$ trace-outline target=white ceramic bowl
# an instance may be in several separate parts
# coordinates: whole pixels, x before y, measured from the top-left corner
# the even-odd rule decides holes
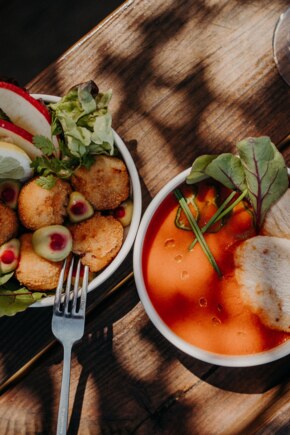
[[[161,318],[154,307],[148,295],[144,281],[142,266],[142,260],[144,239],[149,225],[154,214],[164,199],[178,186],[183,183],[190,172],[190,168],[178,175],[166,184],[153,199],[146,210],[141,221],[135,241],[133,259],[134,273],[138,294],[146,312],[155,326],[164,337],[177,348],[189,355],[205,362],[222,366],[239,367],[253,366],[271,362],[287,355],[290,353],[290,340],[268,351],[246,355],[227,355],[219,354],[207,351],[188,343],[175,334],[166,324]]]
[[[88,292],[92,291],[98,287],[113,274],[122,263],[124,261],[133,245],[140,221],[142,209],[142,200],[141,187],[138,173],[132,157],[125,144],[118,134],[114,131],[114,136],[115,144],[119,151],[127,167],[130,177],[131,191],[131,195],[133,202],[133,214],[131,223],[125,230],[124,235],[125,233],[123,244],[117,255],[109,265],[102,271],[89,283]],[[54,297],[50,297],[44,298],[36,302],[29,307],[37,308],[40,307],[45,307],[53,305]],[[33,98],[41,99],[48,103],[51,102],[55,102],[59,101],[60,97],[41,94],[32,94]]]

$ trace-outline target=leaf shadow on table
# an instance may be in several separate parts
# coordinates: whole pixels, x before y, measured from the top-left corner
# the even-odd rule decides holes
[[[182,75],[175,71],[175,64],[171,65],[172,71],[164,72],[157,61],[162,51],[167,51],[169,42],[174,44],[179,34],[183,32],[189,20],[195,15],[203,25],[204,30],[217,19],[217,28],[219,16],[225,6],[217,3],[209,5],[202,1],[190,2],[168,2],[166,9],[141,22],[139,26],[138,44],[133,53],[126,53],[126,56],[114,50],[114,46],[105,43],[100,50],[103,54],[101,63],[97,65],[96,77],[100,73],[115,77],[120,87],[121,103],[114,117],[116,124],[122,126],[131,117],[143,120],[143,126],[147,121],[148,134],[155,133],[162,136],[163,142],[168,145],[177,162],[187,168],[196,156],[206,152],[210,141],[211,152],[222,146],[224,151],[232,149],[236,141],[242,139],[241,135],[250,135],[261,131],[264,135],[270,130],[270,122],[266,125],[261,119],[261,112],[265,114],[265,119],[270,118],[273,102],[285,97],[285,85],[277,72],[272,82],[263,86],[255,96],[251,83],[247,83],[247,94],[246,103],[242,103],[235,95],[215,95],[218,91],[213,85],[208,66],[208,59],[216,53],[205,48],[205,53],[195,58],[194,51],[191,64],[182,70]],[[215,124],[224,123],[228,131],[222,136],[223,128],[214,129],[210,138],[203,130],[207,128],[206,118],[214,115],[215,110],[221,114],[221,119],[215,119]],[[227,117],[217,109],[216,103],[227,110],[236,113],[235,128],[227,124]],[[147,108],[146,99],[152,92],[162,96]],[[251,7],[250,1],[242,6],[240,1],[236,0],[231,7],[234,9]],[[270,65],[265,60],[265,70],[257,73],[262,74],[267,69],[275,69],[274,60]],[[192,144],[192,147],[186,147],[187,152],[180,152],[179,144]],[[172,107],[172,98],[177,106],[174,114]],[[166,113],[165,100],[172,113]],[[254,85],[257,77],[249,75]],[[264,0],[260,7],[270,2]],[[231,21],[228,26],[235,26]],[[134,80],[137,76],[139,81]]]
[[[76,393],[69,428],[70,435],[76,435],[80,429],[80,419],[88,378],[93,378],[98,398],[96,405],[98,417],[98,430],[102,433],[161,433],[170,427],[170,419],[167,414],[174,402],[174,412],[180,414],[184,420],[182,430],[184,435],[193,433],[186,423],[186,414],[190,415],[194,410],[192,405],[188,406],[178,401],[182,393],[172,394],[163,378],[162,373],[169,370],[176,360],[176,351],[159,334],[149,323],[140,331],[142,336],[149,345],[150,351],[158,353],[158,363],[155,367],[154,377],[143,374],[141,379],[134,369],[130,370],[128,361],[122,361],[114,348],[114,322],[118,320],[119,315],[109,323],[96,322],[95,328],[90,330],[82,347],[82,351],[78,353],[78,362],[83,366]],[[94,354],[94,365],[88,362],[86,355],[86,347],[89,352]],[[132,355],[132,359],[140,360]]]
[[[0,319],[0,325],[2,333],[0,338],[1,360],[1,381],[3,381],[11,376],[36,354],[42,349],[44,345],[52,340],[51,326],[51,307],[38,309],[31,308],[12,317],[4,317]],[[46,427],[48,422],[52,421],[53,413],[51,398],[54,390],[53,381],[45,364],[42,367],[42,372],[35,376],[32,370],[30,379],[27,383],[25,377],[20,387],[23,403],[13,400],[13,406],[16,413],[19,404],[21,416],[18,424],[25,425],[26,420],[33,422],[29,413],[29,409],[34,407],[36,403],[41,403],[46,413],[41,413],[38,422],[42,427]],[[18,384],[10,386],[9,390],[5,391],[0,399],[3,405],[1,408],[5,413],[0,417],[5,419],[7,411],[6,407],[9,402],[9,397],[13,397],[18,388]],[[24,402],[28,406],[23,408]],[[14,424],[18,425],[17,418]]]
[[[162,427],[173,403],[176,407],[180,407],[182,418],[193,411],[192,407],[178,401],[179,395],[172,396],[169,387],[162,378],[162,371],[170,368],[177,360],[188,370],[203,381],[227,390],[251,394],[263,392],[276,385],[284,383],[288,378],[286,371],[289,359],[274,363],[270,366],[250,369],[232,369],[214,367],[186,356],[175,349],[161,337],[151,324],[145,324],[140,333],[146,344],[150,343],[160,359],[156,369],[156,376],[152,379],[139,379],[126,370],[123,363],[116,356],[112,340],[114,332],[114,323],[130,312],[139,300],[135,299],[130,304],[111,314],[110,321],[97,320],[86,334],[82,343],[76,347],[75,352],[83,369],[78,384],[70,427],[72,433],[77,433],[88,377],[93,377],[99,399],[100,425],[113,431],[115,427],[134,427],[136,432],[149,417],[157,427]],[[209,7],[202,1],[189,2],[183,1],[168,3],[166,10],[141,23],[139,51],[126,59],[109,47],[105,47],[103,63],[98,67],[101,72],[116,73],[122,85],[123,101],[115,117],[116,121],[120,126],[133,113],[148,119],[153,127],[161,134],[170,147],[177,161],[187,166],[198,153],[206,152],[207,145],[199,132],[205,111],[215,99],[207,79],[205,61],[199,61],[189,66],[185,77],[172,79],[156,73],[154,63],[156,53],[162,51],[166,43],[175,38],[185,27],[190,15],[197,14],[206,27],[218,14],[220,9],[216,4]],[[43,374],[37,371],[34,380],[32,375],[25,379],[25,388],[38,399],[42,410],[44,425],[47,429],[46,433],[51,433],[54,394],[49,367],[61,362],[61,350],[47,360]],[[11,331],[0,344],[7,370],[11,370],[11,361],[14,365],[22,348],[9,348],[9,340],[13,340],[12,330],[17,336],[16,325],[22,333],[23,343],[28,344],[32,326],[35,330],[41,324],[38,334],[46,327],[50,330],[48,319],[40,321],[40,314],[33,314],[26,323],[26,314],[22,314],[15,322],[11,319],[0,322],[2,331]],[[184,107],[178,120],[166,121],[157,113],[159,107],[153,107],[149,113],[143,103],[143,93],[148,84],[153,84],[157,91],[166,88],[169,94],[182,95]],[[264,128],[257,113],[263,94],[259,95],[251,99],[250,104],[240,104],[233,102],[244,114],[246,119],[259,129]],[[268,96],[266,103],[268,114],[270,110],[271,95],[278,99],[282,92],[275,94],[276,90],[281,88],[279,75],[260,92]],[[199,144],[186,155],[182,154],[176,145],[182,142]],[[112,409],[107,388],[111,391],[115,387],[117,398],[120,402],[120,409]],[[151,391],[156,395],[159,390],[167,400],[158,406],[151,402]],[[151,35],[158,31],[158,41],[153,47]],[[44,380],[47,385],[45,398],[40,380]],[[229,141],[222,144],[225,150],[233,145]],[[132,75],[139,76],[139,82],[129,80]],[[217,145],[220,139],[214,135],[212,145]],[[135,405],[127,410],[127,403],[130,399]],[[184,434],[190,433],[191,428],[185,428]],[[136,423],[138,414],[138,428]]]
[[[173,153],[178,161],[191,161],[192,157],[181,155],[179,147],[175,144],[193,141],[199,144],[198,126],[200,117],[207,106],[211,103],[213,98],[204,75],[204,66],[201,61],[193,66],[182,79],[171,79],[162,74],[158,73],[154,64],[156,54],[161,52],[166,44],[174,39],[185,27],[191,15],[196,14],[206,26],[218,12],[219,8],[215,6],[208,7],[203,1],[190,2],[180,1],[178,2],[170,2],[166,5],[166,9],[140,23],[139,34],[140,39],[137,51],[127,57],[114,51],[113,47],[105,43],[100,50],[103,54],[102,61],[97,67],[98,71],[96,75],[100,74],[116,75],[120,86],[120,92],[122,96],[121,104],[114,116],[114,123],[121,126],[131,116],[144,118],[149,121],[152,129],[159,132],[164,138],[165,142],[169,144]],[[181,109],[178,105],[175,118],[167,121],[155,111],[159,108],[152,106],[149,112],[144,104],[144,95],[149,93],[156,87],[156,93],[162,92],[162,89],[166,89],[166,99],[175,93],[176,99],[180,94],[184,99]],[[199,101],[198,110],[193,98],[194,92],[204,97]],[[138,76],[138,81],[130,79]],[[201,146],[197,145],[196,152]],[[178,124],[174,121],[178,120]]]
[[[86,328],[86,333],[80,344],[76,347],[75,352],[78,362],[82,368],[78,382],[72,408],[71,417],[68,432],[72,435],[79,433],[80,427],[80,420],[86,392],[88,388],[88,379],[92,377],[97,400],[93,404],[97,409],[96,415],[98,419],[97,423],[100,433],[114,433],[114,431],[123,430],[132,424],[129,410],[126,404],[126,400],[130,397],[130,392],[127,387],[127,378],[130,376],[122,368],[121,361],[118,361],[113,348],[114,328],[115,323],[131,311],[138,302],[138,296],[134,295],[128,299],[126,296],[126,289],[123,289],[121,297],[118,301],[118,308],[112,304],[112,299],[109,304],[106,303],[102,305],[100,312],[95,312],[93,317],[90,321]]]

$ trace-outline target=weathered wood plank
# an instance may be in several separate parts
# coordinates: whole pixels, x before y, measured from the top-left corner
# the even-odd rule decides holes
[[[264,412],[268,412],[268,419],[273,418],[273,413],[268,410],[272,407],[278,408],[275,401],[279,400],[281,410],[282,406],[287,409],[289,366],[289,357],[272,364],[251,368],[236,369],[215,367],[184,355],[164,340],[149,321],[130,285],[126,292],[119,295],[114,304],[107,304],[87,325],[85,337],[75,349],[72,370],[72,381],[70,414],[72,415],[71,426],[72,433],[79,425],[79,433],[86,433],[89,427],[94,426],[96,431],[90,433],[112,433],[117,430],[127,433],[177,433],[181,420],[183,433],[233,433],[257,422]],[[0,398],[0,416],[13,421],[16,426],[23,422],[43,426],[52,434],[57,411],[57,400],[61,378],[62,353],[59,346],[56,352],[51,353],[28,377]],[[13,400],[13,412],[8,409]],[[25,405],[29,401],[30,413]],[[194,427],[197,431],[189,432]]]
[[[232,149],[237,140],[249,135],[268,134],[276,143],[288,134],[289,89],[280,77],[275,67],[272,55],[272,34],[277,19],[284,5],[282,1],[247,2],[231,1],[194,2],[182,1],[177,2],[146,2],[129,4],[121,21],[117,15],[79,44],[29,84],[30,90],[61,94],[78,80],[94,79],[102,89],[113,88],[114,96],[112,107],[115,127],[125,140],[138,140],[134,155],[141,175],[150,193],[154,194],[170,177],[189,165],[197,154],[212,151]],[[157,174],[154,168],[155,158],[160,165]]]
[[[272,33],[279,15],[289,2],[281,0],[264,0],[249,2],[234,0],[184,1],[136,0],[127,2],[119,11],[91,32],[28,85],[30,91],[61,95],[75,83],[92,79],[103,89],[112,88],[114,93],[112,107],[114,127],[124,139],[133,155],[142,180],[144,206],[169,179],[188,166],[199,153],[233,150],[236,141],[250,135],[269,135],[276,144],[289,134],[289,90],[277,72],[272,56]],[[251,369],[233,369],[211,366],[182,354],[161,337],[149,320],[139,301],[134,284],[130,282],[124,290],[104,304],[88,320],[85,337],[75,349],[72,368],[70,415],[72,415],[70,433],[92,434],[117,433],[212,434],[245,432],[275,433],[276,429],[289,430],[287,413],[289,409],[289,358]],[[55,429],[61,376],[62,354],[59,346],[51,352],[20,382],[0,397],[0,432],[4,434],[19,433],[53,433]],[[10,374],[51,339],[50,324],[51,309],[24,312],[12,319],[1,319],[0,372],[2,378]],[[130,256],[123,267],[104,287],[108,287],[133,268]],[[283,148],[286,161],[290,164],[289,146]],[[97,297],[94,291],[89,298],[89,304]]]

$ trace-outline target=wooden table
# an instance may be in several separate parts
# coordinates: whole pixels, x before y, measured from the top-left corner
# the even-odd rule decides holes
[[[272,55],[272,36],[276,21],[289,2],[281,0],[258,0],[254,1],[232,0],[132,0],[127,2],[27,85],[30,92],[62,95],[74,84],[93,78],[102,90],[113,88],[113,126],[126,142],[135,160],[142,182],[144,208],[164,184],[183,169],[188,168],[198,154],[234,150],[237,141],[247,136],[269,135],[277,145],[289,134],[289,89],[277,72]],[[69,434],[234,434],[238,433],[285,434],[290,432],[290,357],[265,365],[252,368],[224,368],[207,364],[187,356],[174,348],[159,334],[148,318],[139,300],[133,279],[129,279],[114,295],[97,305],[99,295],[110,289],[132,270],[132,260],[130,255],[118,272],[100,289],[89,294],[89,306],[93,308],[87,320],[84,339],[73,349]],[[11,318],[1,318],[0,369],[2,383],[27,363],[29,369],[3,392],[0,398],[0,434],[51,434],[55,432],[61,379],[62,353],[60,345],[54,344],[32,365],[30,359],[53,340],[51,329],[51,308],[28,310]],[[281,149],[290,165],[290,148],[286,142]]]

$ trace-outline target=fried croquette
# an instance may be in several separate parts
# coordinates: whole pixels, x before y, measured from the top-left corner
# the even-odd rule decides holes
[[[76,190],[83,194],[87,200],[91,203],[96,210],[110,210],[115,208],[120,205],[120,203],[127,199],[129,195],[129,175],[125,164],[120,158],[109,156],[101,155],[96,157],[95,161],[89,170],[84,167],[82,167],[76,170],[71,178],[71,182],[75,190]]]
[[[97,272],[101,270],[110,263],[120,250],[123,240],[123,227],[121,223],[112,216],[103,216],[97,211],[94,216],[87,220],[69,227],[73,238],[73,252],[81,257],[82,264],[88,266],[91,272]]]
[[[59,277],[63,262],[52,262],[41,257],[34,252],[32,244],[32,234],[27,233],[20,236],[20,260],[16,272],[16,277],[21,284],[31,290],[38,291],[54,290],[57,286]]]
[[[21,190],[18,201],[18,212],[21,223],[28,229],[33,230],[46,226],[58,224],[62,224],[66,215],[66,207],[68,203],[69,197],[72,190],[70,184],[60,179],[58,179],[54,187],[48,190],[38,185],[35,178],[26,184]]]
[[[18,221],[16,212],[9,207],[2,203],[0,203],[0,246],[11,239],[16,236],[18,229]]]

